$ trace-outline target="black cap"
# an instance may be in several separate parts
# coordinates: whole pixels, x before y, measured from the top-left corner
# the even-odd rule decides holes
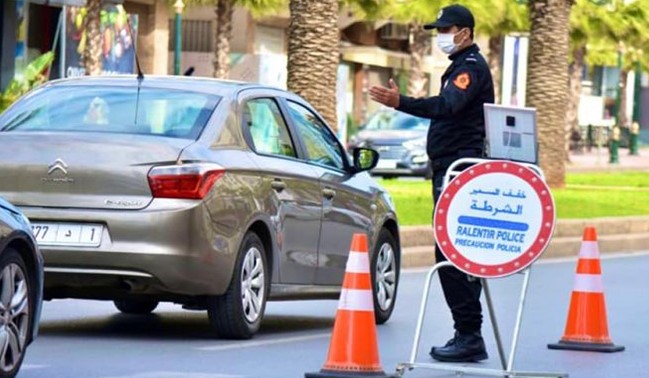
[[[424,25],[423,28],[427,30],[438,28],[444,28],[453,26],[474,28],[475,24],[474,18],[470,10],[464,6],[455,4],[442,8],[439,13],[436,21],[432,23]]]

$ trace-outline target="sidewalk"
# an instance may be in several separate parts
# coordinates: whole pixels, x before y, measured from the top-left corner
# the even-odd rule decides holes
[[[581,245],[583,228],[587,225],[595,226],[599,235],[599,248],[601,253],[646,251],[649,244],[649,216],[617,217],[582,220],[559,220],[555,227],[553,239],[542,258],[577,256]],[[580,154],[571,153],[570,162],[565,165],[568,172],[612,172],[624,170],[645,171],[649,172],[649,149],[640,149],[640,156],[630,156],[628,149],[619,149],[619,164],[609,164],[609,150],[603,147],[599,151],[595,147],[589,152],[585,151]],[[432,227],[429,225],[401,227],[402,255],[401,264],[403,268],[431,266],[434,262],[434,239]]]
[[[631,156],[628,149],[619,149],[619,164],[609,164],[610,157],[608,148],[604,147],[600,149],[593,147],[589,153],[586,149],[583,153],[571,153],[570,158],[570,162],[565,165],[568,172],[578,172],[611,171],[630,170],[649,171],[649,149],[643,147],[639,151],[640,155],[636,156]]]

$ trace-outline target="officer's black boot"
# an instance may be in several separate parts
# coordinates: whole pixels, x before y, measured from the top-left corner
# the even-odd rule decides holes
[[[483,339],[479,333],[464,333],[456,332],[454,338],[448,341],[446,345],[442,347],[433,347],[430,353],[431,357],[438,361],[449,362],[476,362],[487,359],[488,357]]]

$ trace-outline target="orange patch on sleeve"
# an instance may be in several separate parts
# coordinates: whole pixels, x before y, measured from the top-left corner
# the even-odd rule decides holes
[[[457,76],[453,82],[453,84],[457,87],[462,90],[466,90],[470,85],[471,83],[470,76],[469,74],[465,72]]]

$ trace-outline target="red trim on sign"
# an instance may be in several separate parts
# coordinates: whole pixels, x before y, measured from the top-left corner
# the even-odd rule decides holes
[[[475,277],[492,278],[508,276],[516,273],[526,268],[539,258],[548,245],[553,233],[555,221],[555,208],[553,199],[549,188],[542,178],[529,168],[517,163],[506,161],[490,161],[477,164],[467,169],[453,179],[441,194],[434,215],[434,231],[437,242],[444,256],[460,270]],[[510,174],[521,179],[530,185],[539,198],[542,206],[542,220],[540,229],[529,249],[521,253],[519,257],[504,264],[492,265],[479,264],[466,258],[451,242],[447,226],[447,216],[450,205],[454,197],[466,184],[483,175],[492,173],[501,173]]]

